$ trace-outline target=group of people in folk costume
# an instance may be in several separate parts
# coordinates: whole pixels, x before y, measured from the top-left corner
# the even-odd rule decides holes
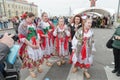
[[[55,49],[59,59],[57,62],[58,66],[60,66],[65,63],[65,56],[68,55],[69,51],[71,54],[70,59],[70,63],[73,63],[74,66],[73,69],[74,74],[78,69],[78,67],[82,68],[87,78],[90,78],[90,74],[87,71],[88,67],[89,69],[92,63],[92,43],[94,42],[93,37],[93,32],[91,28],[92,21],[91,19],[87,19],[83,20],[80,15],[76,15],[73,20],[73,23],[69,25],[69,28],[64,22],[64,18],[62,17],[60,17],[58,21],[58,24],[55,28],[53,25],[51,21],[49,21],[48,16],[46,12],[42,13],[42,19],[40,23],[36,26],[33,22],[35,18],[35,15],[32,13],[30,12],[26,14],[25,18],[20,24],[18,29],[19,41],[21,47],[19,51],[19,54],[22,60],[23,66],[23,68],[27,67],[30,72],[31,77],[35,78],[36,77],[37,77],[34,70],[37,68],[38,72],[42,72],[41,66],[44,61],[46,60],[46,64],[47,66],[51,66],[54,64],[49,61],[49,60],[51,56],[54,56]]]

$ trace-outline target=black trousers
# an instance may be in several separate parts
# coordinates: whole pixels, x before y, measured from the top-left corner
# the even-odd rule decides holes
[[[70,55],[72,52],[72,44],[73,43],[69,42],[69,49]]]
[[[119,74],[120,72],[120,49],[113,48],[114,61],[115,63],[115,68],[118,72]]]

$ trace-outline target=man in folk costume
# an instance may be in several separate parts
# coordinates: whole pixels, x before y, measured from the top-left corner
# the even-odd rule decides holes
[[[68,49],[68,43],[70,35],[69,29],[68,31],[66,24],[65,26],[64,22],[64,18],[60,17],[62,18],[59,18],[58,26],[57,27],[53,33],[53,34],[56,38],[56,50],[58,54],[59,58],[59,61],[57,62],[58,66],[62,66],[60,65],[65,63],[64,57],[67,55],[68,55],[68,51],[69,47]]]
[[[91,28],[92,22],[92,20],[90,19],[86,19],[84,24],[83,27],[84,28],[81,28],[76,32],[74,37],[72,41],[72,47],[73,51],[71,52],[73,52],[70,58],[71,61],[70,62],[74,64],[73,71],[74,74],[78,69],[78,67],[82,68],[83,71],[84,69],[84,73],[86,77],[86,78],[90,78],[91,77],[89,73],[88,74],[88,69],[89,69],[93,61],[92,49],[92,45],[94,41],[93,40],[93,32]]]
[[[34,18],[34,14],[32,13],[28,13],[26,18],[24,18],[26,19],[22,21],[18,29],[20,45],[21,45],[20,52],[19,52],[21,57],[22,57],[23,66],[24,68],[27,67],[30,72],[30,74],[33,78],[37,77],[35,73],[34,74],[34,70],[37,66],[38,72],[41,72],[40,64],[41,65],[43,61],[43,54],[39,45],[39,38],[36,32],[36,26],[34,26],[33,22]]]
[[[54,39],[53,34],[54,28],[53,24],[49,21],[48,16],[46,12],[43,12],[42,15],[42,20],[39,26],[38,27],[37,31],[40,36],[42,39],[41,47],[43,51],[44,55],[44,56],[46,59],[47,60],[46,63],[48,66],[52,66],[52,62],[51,64],[48,59],[52,56],[50,55],[53,55],[54,49],[54,45],[53,47],[54,43]]]

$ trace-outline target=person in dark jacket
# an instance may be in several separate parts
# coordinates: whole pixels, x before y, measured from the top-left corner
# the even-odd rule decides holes
[[[13,35],[8,35],[6,32],[3,37],[3,38],[0,39],[0,74],[1,72],[5,77],[4,65],[1,61],[2,61],[2,56],[1,55],[6,54],[7,57],[7,55],[10,51],[10,49],[13,45],[14,44],[14,40],[12,39]]]
[[[16,17],[12,20],[14,29],[15,29],[16,34],[18,34],[18,29],[20,22],[20,21],[18,16],[14,16]]]
[[[72,51],[72,47],[71,49],[72,46],[71,41],[72,40],[74,35],[75,35],[75,33],[78,29],[82,27],[82,19],[80,15],[75,15],[73,19],[73,23],[70,25],[69,26],[71,34],[71,39],[69,43],[69,51],[71,55]]]
[[[115,66],[113,71],[112,72],[112,73],[116,73],[117,76],[120,76],[120,25],[119,25],[116,30],[113,36],[114,36],[114,40],[112,45],[113,49],[114,60]]]

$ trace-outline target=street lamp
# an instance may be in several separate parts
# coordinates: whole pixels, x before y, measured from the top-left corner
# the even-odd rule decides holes
[[[42,9],[40,9],[40,16],[42,16]]]
[[[5,17],[6,15],[5,6],[5,2],[6,1],[2,0],[3,4],[4,14]]]
[[[33,1],[31,4],[30,2],[30,9],[32,13],[33,3]]]
[[[69,16],[71,16],[72,10],[70,5],[69,10]]]
[[[2,6],[0,1],[0,16],[2,16]]]

